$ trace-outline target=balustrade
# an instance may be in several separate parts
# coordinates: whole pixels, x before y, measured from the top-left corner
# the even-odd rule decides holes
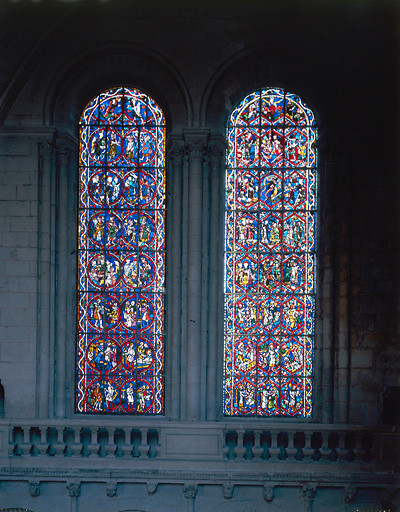
[[[9,430],[8,453],[9,458],[36,457],[107,458],[149,460],[155,459],[160,460],[177,459],[211,459],[218,461],[257,463],[309,463],[329,464],[378,465],[384,469],[396,463],[391,458],[391,452],[387,447],[399,440],[399,433],[354,426],[308,425],[278,425],[263,429],[255,428],[253,424],[247,428],[213,422],[193,425],[177,422],[154,426],[154,422],[148,424],[112,426],[105,424],[95,426],[87,422],[82,425],[77,422],[67,424],[60,421],[44,425],[35,420],[29,424],[11,425],[4,420],[0,424],[0,433]],[[206,439],[213,439],[213,451],[209,451],[202,457],[202,449],[196,445],[204,432]],[[0,458],[8,455],[4,445],[0,454]],[[185,450],[181,453],[180,441]]]

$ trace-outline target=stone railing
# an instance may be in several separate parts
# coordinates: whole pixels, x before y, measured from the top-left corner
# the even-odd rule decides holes
[[[54,421],[44,423],[37,420],[26,423],[0,421],[0,459],[8,458],[16,462],[27,457],[38,460],[50,460],[55,457],[71,460],[75,458],[92,460],[105,458],[115,459],[115,464],[120,464],[124,461],[140,460],[148,463],[172,460],[192,461],[211,460],[225,464],[260,463],[267,467],[272,463],[292,463],[361,465],[379,470],[398,471],[400,437],[398,433],[387,429],[374,429],[362,426],[314,424],[274,424],[261,428],[253,423],[206,422],[194,424],[174,422],[163,420],[156,422],[152,419],[145,424],[142,417],[133,427],[124,420],[113,425],[88,420]]]

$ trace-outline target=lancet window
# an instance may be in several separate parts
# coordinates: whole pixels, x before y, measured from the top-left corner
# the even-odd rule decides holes
[[[265,88],[251,93],[236,105],[229,119],[227,130],[226,212],[225,221],[225,326],[224,349],[224,414],[236,416],[291,416],[310,417],[312,413],[313,344],[315,319],[316,227],[316,127],[313,113],[296,95],[279,88]]]
[[[80,147],[78,237],[78,315],[76,361],[76,413],[162,414],[164,407],[164,285],[165,263],[164,252],[165,236],[165,120],[161,109],[151,97],[135,88],[117,87],[105,91],[94,98],[85,108],[80,121]]]

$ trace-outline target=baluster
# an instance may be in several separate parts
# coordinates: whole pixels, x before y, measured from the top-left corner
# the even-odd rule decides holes
[[[277,432],[271,432],[271,445],[269,449],[269,456],[270,454],[269,460],[272,461],[278,461],[279,459],[280,454],[279,439],[279,433]]]
[[[336,449],[337,456],[337,460],[340,461],[346,461],[348,451],[346,447],[346,432],[338,432],[338,445]]]
[[[112,427],[107,427],[108,439],[107,443],[105,447],[106,455],[106,457],[114,456],[117,448],[117,446],[115,443],[114,435]]]
[[[159,457],[161,453],[160,436],[161,434],[159,430],[157,430],[157,440],[156,444],[154,448],[155,448],[155,457]]]
[[[244,446],[244,437],[245,431],[243,430],[238,430],[237,432],[238,438],[237,445],[234,449],[235,454],[237,459],[241,459],[244,457],[246,450]]]
[[[359,461],[364,461],[364,452],[362,444],[362,434],[358,433],[355,433],[354,436],[355,437],[354,442],[354,452],[353,450],[354,456],[354,461],[361,462]]]
[[[29,454],[31,450],[32,445],[31,444],[30,427],[26,426],[22,426],[23,432],[23,444],[21,448],[21,455],[24,454]]]
[[[229,454],[230,452],[230,448],[228,444],[228,439],[229,431],[224,431],[223,434],[223,438],[225,443],[223,446],[223,455],[226,459],[230,460]]]
[[[63,455],[65,450],[64,435],[64,429],[63,427],[60,427],[56,428],[56,440],[54,446],[54,451],[56,456],[61,455]]]
[[[19,440],[22,436],[22,432],[18,432],[19,429],[15,427],[10,427],[9,432],[9,456],[18,455],[18,456],[22,455],[23,451],[21,448]]]
[[[298,451],[296,447],[295,446],[295,433],[293,432],[288,432],[288,445],[286,449],[286,458],[289,459],[296,459],[296,456]]]
[[[123,443],[121,446],[122,451],[124,457],[128,456],[132,454],[131,431],[131,428],[123,428],[124,438]]]
[[[261,431],[254,431],[254,445],[252,448],[253,457],[258,460],[258,459],[262,459],[263,452],[263,448],[261,446]]]
[[[92,455],[97,454],[99,447],[98,441],[97,439],[98,427],[90,427],[90,435],[91,437],[89,445],[88,443],[89,456]]]
[[[312,457],[314,453],[314,449],[312,447],[312,437],[313,433],[311,432],[305,432],[304,436],[305,440],[304,447],[302,451],[303,456],[303,460],[308,460],[306,461],[312,460]]]
[[[43,426],[39,427],[40,431],[40,441],[37,445],[38,453],[41,457],[47,454],[47,452],[49,445],[47,441],[47,428]]]
[[[139,456],[140,458],[144,458],[148,456],[150,446],[149,445],[147,441],[147,439],[148,429],[141,428],[143,429],[140,429],[141,436],[141,440],[140,444],[138,448],[140,454]]]
[[[74,456],[79,456],[81,453],[82,449],[82,445],[80,437],[80,429],[76,426],[73,430],[73,443],[71,447],[73,457]]]
[[[331,449],[330,451],[329,446],[329,432],[322,432],[321,435],[321,446],[319,451],[320,451],[321,458],[324,462],[330,460]]]

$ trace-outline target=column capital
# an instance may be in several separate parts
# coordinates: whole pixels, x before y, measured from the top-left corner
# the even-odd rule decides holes
[[[183,490],[184,496],[186,499],[190,499],[193,500],[196,498],[198,490],[198,485],[196,484],[185,484]]]
[[[357,492],[355,488],[351,486],[346,486],[345,488],[344,497],[344,501],[349,504],[352,503],[354,503],[356,499],[356,492]]]
[[[185,144],[185,148],[189,158],[203,158],[207,146],[209,135],[209,129],[202,129],[183,129],[183,135]]]
[[[66,486],[70,497],[74,497],[77,498],[80,496],[81,488],[81,482],[75,481],[69,481]]]
[[[148,494],[151,495],[156,493],[158,487],[158,483],[156,482],[147,482],[146,485],[146,489]]]
[[[173,158],[174,160],[178,161],[182,159],[183,159],[185,152],[185,143],[182,137],[178,136],[171,136],[168,140],[167,144],[168,152],[169,156]]]
[[[275,486],[271,484],[265,484],[263,488],[263,494],[264,500],[268,502],[272,502],[274,498],[274,494]]]
[[[38,141],[38,145],[39,155],[41,158],[46,157],[52,157],[54,156],[55,146],[54,142],[52,138],[51,139],[47,137],[40,137]]]
[[[233,497],[234,489],[234,484],[230,482],[223,484],[223,490],[224,498],[226,499],[230,499]]]
[[[112,480],[111,480],[106,483],[106,493],[108,497],[115,497],[117,494],[117,482]]]
[[[68,135],[58,137],[55,146],[55,151],[56,149],[58,159],[64,163],[68,163],[70,158],[77,154],[78,150],[78,144],[76,140]]]
[[[208,156],[209,160],[212,165],[217,165],[221,163],[221,159],[224,155],[227,147],[225,139],[223,137],[219,137],[210,140],[208,146]]]
[[[35,497],[39,496],[40,494],[40,481],[36,480],[29,480],[28,484],[29,486],[29,492],[30,496]]]
[[[312,508],[312,505],[316,494],[316,490],[317,486],[314,484],[304,484],[302,488],[302,493],[305,505],[305,511],[307,512],[311,512]]]

